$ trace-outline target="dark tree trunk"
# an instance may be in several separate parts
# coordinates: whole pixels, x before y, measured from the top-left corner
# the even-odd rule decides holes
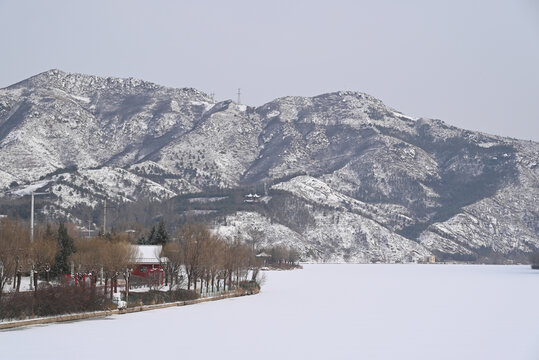
[[[16,279],[16,292],[18,293],[20,291],[21,277],[22,275],[20,269],[18,272],[17,270]]]
[[[129,296],[129,273],[126,273],[125,278],[125,301],[128,302]]]

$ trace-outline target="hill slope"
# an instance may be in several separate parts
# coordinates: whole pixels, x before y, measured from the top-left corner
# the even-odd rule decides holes
[[[164,216],[171,222],[199,219],[211,220],[218,231],[227,236],[238,236],[260,244],[285,243],[300,249],[305,259],[335,261],[405,261],[433,253],[444,259],[495,261],[520,258],[539,247],[539,144],[459,129],[437,120],[409,118],[365,93],[339,92],[309,98],[285,96],[259,107],[241,106],[230,101],[217,102],[195,89],[173,89],[134,79],[103,78],[51,70],[0,90],[0,186],[5,203],[40,187],[53,193],[45,199],[42,211],[51,216],[70,216],[75,219],[97,221],[105,197],[118,208],[136,208],[142,199],[162,201],[146,218],[120,216],[115,221],[151,221],[153,216]],[[242,203],[243,194],[264,190],[268,193],[263,202],[252,204]],[[185,202],[188,197],[203,197],[210,192],[221,193],[223,200]]]

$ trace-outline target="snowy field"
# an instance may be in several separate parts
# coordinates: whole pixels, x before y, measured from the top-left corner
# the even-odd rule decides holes
[[[306,265],[304,270],[266,272],[266,283],[259,295],[188,306],[75,322],[30,327],[0,332],[1,359],[140,359],[144,358],[187,359],[488,359],[539,359],[539,272],[523,266],[436,265]]]

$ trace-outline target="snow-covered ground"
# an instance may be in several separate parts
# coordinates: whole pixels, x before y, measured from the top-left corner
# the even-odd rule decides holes
[[[29,327],[0,333],[1,357],[7,359],[51,359],[75,357],[79,360],[120,357],[125,358],[141,358],[257,359],[539,359],[539,306],[539,272],[523,266],[441,265],[411,265],[305,265],[303,270],[266,272],[267,281],[259,295],[188,306],[68,323]]]

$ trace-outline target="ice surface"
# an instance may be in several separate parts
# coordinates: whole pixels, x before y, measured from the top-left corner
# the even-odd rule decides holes
[[[75,357],[79,360],[121,357],[142,359],[155,357],[211,359],[523,359],[539,359],[539,308],[536,303],[539,296],[539,273],[525,266],[438,265],[305,265],[305,270],[266,272],[268,281],[259,295],[225,300],[192,306],[171,308],[86,321],[32,327],[0,333],[0,347],[3,359],[55,359]]]

